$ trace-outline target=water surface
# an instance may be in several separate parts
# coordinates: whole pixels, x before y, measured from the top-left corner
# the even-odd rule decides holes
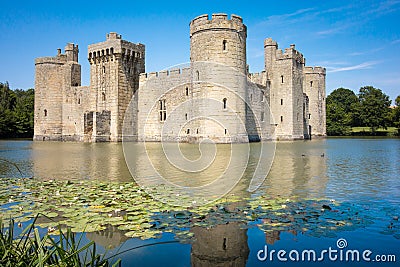
[[[397,254],[397,265],[400,258],[400,244],[399,225],[392,217],[400,215],[400,139],[359,139],[349,138],[277,143],[274,160],[270,172],[260,187],[253,193],[246,191],[258,161],[260,144],[251,144],[243,178],[231,192],[250,198],[259,196],[280,197],[291,199],[326,199],[357,206],[363,211],[371,222],[348,231],[341,231],[330,237],[305,234],[299,231],[272,231],[264,232],[256,227],[248,228],[234,222],[210,228],[204,227],[193,227],[190,231],[194,233],[194,240],[189,244],[171,243],[156,245],[133,250],[121,255],[124,265],[151,266],[261,266],[272,265],[271,262],[261,262],[257,260],[257,252],[267,244],[270,249],[319,249],[336,246],[338,237],[345,238],[352,249],[369,249],[376,253]],[[123,157],[122,144],[106,143],[88,144],[78,143],[15,141],[0,141],[0,157],[18,165],[22,172],[22,176],[44,179],[116,181],[125,182],[133,180]],[[143,153],[139,146],[133,146],[133,173],[143,174],[153,167],[170,178],[173,182],[191,186],[196,179],[196,174],[188,175],[171,166],[163,157],[163,151],[159,144],[149,144],[149,153]],[[175,236],[167,232],[160,239],[143,240],[126,238],[118,229],[111,228],[97,233],[89,233],[84,237],[96,241],[100,246],[112,248],[111,253],[147,244],[175,240]],[[219,174],[226,168],[229,146],[217,145],[219,151],[211,169],[197,177],[204,182]],[[21,176],[11,164],[0,161],[0,177]],[[195,160],[199,155],[199,147],[186,144],[181,149],[188,159]],[[145,157],[151,157],[156,164],[152,167],[143,163]],[[337,263],[326,261],[325,265],[336,267]],[[288,263],[274,262],[274,266],[284,266]],[[397,266],[392,263],[381,263],[382,266]],[[360,266],[355,264],[341,262],[346,266]],[[392,223],[395,228],[388,230]],[[303,266],[296,262],[295,266]],[[243,171],[239,167],[237,172]]]

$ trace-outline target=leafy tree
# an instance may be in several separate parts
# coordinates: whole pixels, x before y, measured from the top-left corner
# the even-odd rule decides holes
[[[347,135],[350,133],[351,129],[350,125],[351,121],[351,116],[350,114],[345,112],[344,108],[340,104],[333,102],[329,103],[327,103],[326,107],[327,119],[326,117],[327,129],[327,134],[331,136],[340,135]]]
[[[8,83],[0,83],[0,138],[13,137],[31,137],[33,134],[34,101],[34,89],[25,90],[19,90],[18,89],[14,91],[10,89]]]
[[[355,110],[358,105],[358,99],[354,92],[349,89],[343,88],[338,88],[331,93],[326,99],[327,133],[329,135],[345,135],[349,134],[354,123],[353,122],[355,119],[353,115]]]
[[[396,97],[395,102],[395,107],[392,112],[392,119],[393,125],[399,129],[399,134],[400,132],[400,95]]]
[[[391,101],[387,95],[383,93],[380,89],[369,86],[365,86],[360,88],[358,96],[360,104],[359,109],[359,115],[360,119],[364,126],[370,127],[372,132],[375,132],[376,129],[380,127],[386,128],[390,122],[388,121],[390,110],[390,105]]]

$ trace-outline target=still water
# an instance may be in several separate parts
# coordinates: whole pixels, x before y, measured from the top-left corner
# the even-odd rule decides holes
[[[165,157],[165,150],[158,144],[148,144],[144,152],[143,146],[132,144],[129,149],[128,166],[125,161],[122,144],[104,143],[95,144],[21,141],[0,141],[0,158],[15,163],[21,171],[4,161],[0,161],[0,177],[34,177],[38,179],[90,180],[127,182],[133,179],[129,170],[135,175],[146,177],[151,181],[156,176],[151,170],[175,184],[193,186],[194,181],[200,181],[198,185],[207,184],[212,177],[228,173],[230,177],[243,174],[242,178],[231,192],[248,197],[263,196],[308,199],[325,199],[355,205],[362,208],[372,222],[350,230],[339,232],[333,237],[310,236],[297,231],[272,231],[264,232],[256,227],[245,228],[234,222],[210,228],[206,227],[193,227],[194,239],[189,243],[159,243],[174,241],[174,234],[164,233],[161,239],[143,240],[125,237],[121,231],[111,227],[105,231],[85,234],[85,238],[96,241],[100,246],[111,248],[108,253],[113,254],[139,246],[145,246],[119,255],[124,266],[288,266],[288,262],[258,260],[257,253],[267,245],[269,250],[313,249],[318,250],[336,248],[337,238],[345,238],[350,249],[371,250],[375,254],[395,254],[397,263],[379,263],[383,266],[398,266],[400,259],[400,226],[396,217],[400,216],[400,139],[349,139],[343,138],[322,140],[287,142],[278,142],[274,153],[263,154],[268,159],[261,162],[261,172],[269,173],[254,192],[247,191],[252,176],[260,166],[259,161],[261,148],[261,144],[254,143],[247,147],[224,145],[213,147],[215,154],[209,168],[201,173],[182,171],[201,155],[207,155],[209,148],[200,148],[194,145],[183,145],[178,149],[188,160],[182,169],[167,163],[172,157]],[[342,266],[374,266],[375,262],[339,262]],[[289,262],[295,266],[318,265],[318,262]],[[338,266],[338,261],[324,261],[325,266]],[[272,147],[269,143],[268,152],[272,152]],[[227,171],[232,166],[231,172]],[[147,246],[154,243],[160,244]]]

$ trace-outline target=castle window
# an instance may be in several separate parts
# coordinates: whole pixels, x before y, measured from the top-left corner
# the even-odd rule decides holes
[[[199,129],[198,130],[197,128],[196,133],[199,134]]]
[[[47,117],[47,109],[44,109],[44,116]]]
[[[188,114],[186,113],[185,113],[185,120],[189,119],[188,118]]]
[[[310,81],[310,87],[314,86],[313,85],[313,81]]]
[[[110,54],[113,54],[114,50],[113,52],[113,48],[110,48]]]
[[[199,75],[199,71],[197,69],[196,74],[196,80],[199,81],[200,79]]]
[[[191,133],[190,132],[190,129],[187,129],[187,134]]]
[[[223,109],[226,109],[227,107],[227,98],[224,98],[223,101]]]
[[[264,112],[261,112],[261,121],[264,122]]]
[[[311,114],[308,114],[308,119],[312,118],[311,117]]]
[[[285,76],[281,75],[281,83],[284,83],[284,77]]]
[[[265,97],[263,92],[261,92],[260,97],[262,102],[264,102],[265,101]]]
[[[92,53],[90,51],[89,56],[89,58],[92,58]]]
[[[281,99],[281,105],[283,105],[283,99]]]
[[[109,55],[109,49],[107,47],[106,51],[106,55]]]
[[[106,69],[104,65],[103,67],[103,74],[107,73],[106,72]]]
[[[223,40],[223,44],[222,42],[223,46],[223,51],[226,51],[227,49],[227,40]]]
[[[80,98],[78,98],[78,104],[80,104]]]
[[[189,89],[190,88],[186,87],[185,92],[186,96],[190,95],[189,94]]]
[[[159,117],[160,121],[165,121],[166,119],[166,108],[165,99],[161,100],[159,100]]]
[[[283,116],[280,117],[281,122],[283,122]]]
[[[225,129],[225,136],[227,133],[227,129]]]
[[[106,96],[105,92],[102,92],[102,101],[104,102],[106,100]]]

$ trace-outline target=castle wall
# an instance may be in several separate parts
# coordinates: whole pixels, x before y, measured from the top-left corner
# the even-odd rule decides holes
[[[90,90],[89,86],[72,86],[68,88],[67,87],[63,95],[63,103],[62,107],[63,117],[63,140],[68,141],[89,141],[84,138],[84,117],[83,115],[90,105]]]
[[[315,136],[326,136],[325,99],[325,69],[320,67],[304,67],[305,60],[302,54],[292,45],[283,52],[270,37],[264,41],[265,59],[265,70],[259,73],[248,73],[246,62],[246,47],[247,29],[240,16],[213,13],[212,17],[203,14],[190,22],[190,67],[151,73],[145,73],[145,46],[122,40],[121,35],[114,33],[107,34],[106,41],[88,46],[88,58],[90,65],[90,86],[81,86],[81,67],[78,63],[78,45],[67,44],[64,55],[59,48],[57,56],[36,59],[35,96],[35,119],[34,140],[60,140],[93,142],[102,141],[122,141],[123,131],[128,140],[150,141],[171,141],[200,142],[208,139],[218,143],[232,143],[275,139],[288,140],[308,138],[309,133]]]
[[[293,45],[289,48],[285,49],[284,53],[278,49],[276,42],[271,39],[265,39],[265,62],[268,80],[270,87],[271,106],[274,123],[276,126],[276,139],[304,139],[303,126],[303,71],[304,59],[302,54],[297,51]]]
[[[61,54],[61,49],[58,49],[58,54],[54,57],[46,57],[35,59],[35,65],[36,69],[35,76],[35,117],[34,140],[65,140],[64,135],[76,134],[74,130],[70,130],[68,126],[65,122],[65,117],[75,117],[77,113],[73,111],[68,115],[64,109],[64,104],[68,104],[67,100],[70,98],[70,89],[73,84],[80,85],[80,66],[77,62],[78,47],[73,44],[68,44],[65,48],[65,54]]]
[[[311,127],[311,136],[326,136],[326,117],[325,94],[326,91],[325,86],[325,80],[326,72],[325,68],[319,67],[305,67],[304,72],[304,90],[309,97],[309,123]]]
[[[110,129],[109,133],[94,129],[93,141],[122,141],[122,131],[125,112],[134,93],[138,89],[139,83],[139,74],[144,72],[145,52],[145,47],[141,44],[136,44],[122,40],[120,35],[116,33],[109,33],[105,42],[89,45],[88,50],[88,58],[90,63],[91,77],[91,109],[101,113],[105,110],[110,111],[109,121],[102,119],[98,127]],[[110,124],[107,128],[103,123]],[[96,121],[93,126],[96,128]]]
[[[163,128],[171,112],[179,105],[185,101],[191,99],[190,77],[191,77],[190,69],[174,69],[174,70],[150,73],[140,74],[140,82],[138,94],[138,141],[161,141]],[[164,138],[170,141],[178,141],[181,128],[186,121],[185,113],[190,120],[191,112],[189,107],[182,107],[181,115],[174,114],[174,124],[166,130]],[[188,95],[186,95],[186,88],[188,88]],[[162,106],[160,101],[163,101]]]
[[[232,15],[229,20],[227,14],[213,14],[210,20],[206,14],[193,19],[190,25],[191,55],[192,81],[193,99],[206,99],[206,101],[196,101],[197,108],[193,109],[195,117],[202,117],[207,118],[198,121],[196,127],[198,127],[200,132],[199,140],[206,139],[210,139],[217,142],[248,142],[248,135],[246,131],[246,102],[247,96],[246,57],[246,45],[247,29],[240,16]]]

